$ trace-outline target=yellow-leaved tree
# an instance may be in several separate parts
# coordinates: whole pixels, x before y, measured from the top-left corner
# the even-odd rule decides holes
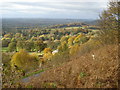
[[[65,41],[63,42],[62,42],[60,46],[57,47],[59,48],[57,48],[59,52],[63,52],[67,50],[68,48],[67,42]]]
[[[73,44],[83,44],[89,40],[88,36],[87,38],[86,36],[87,35],[85,35],[81,33],[81,34],[76,37],[73,42],[75,43]]]
[[[78,35],[74,40],[74,43],[80,43],[80,38],[83,37],[83,34]]]
[[[73,44],[74,38],[76,37],[72,36],[68,39],[68,46],[72,46]]]
[[[44,61],[49,60],[51,59],[52,55],[52,49],[50,48],[45,48],[44,51],[44,53],[43,57]]]
[[[22,70],[26,72],[33,69],[37,68],[39,63],[39,60],[37,56],[33,54],[34,55],[29,54],[28,52],[23,49],[20,50],[20,51],[14,54],[12,58],[11,63],[12,68],[17,68]]]

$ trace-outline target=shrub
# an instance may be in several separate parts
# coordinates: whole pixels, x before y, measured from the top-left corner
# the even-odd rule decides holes
[[[43,87],[46,88],[57,88],[57,84],[55,83],[49,82],[45,82],[47,83],[43,83]]]
[[[70,48],[70,55],[75,55],[79,50],[79,45],[77,44],[73,46]]]
[[[81,45],[80,45],[79,49],[79,53],[77,54],[81,54],[88,53],[92,50],[97,49],[100,47],[101,47],[102,43],[99,41],[94,39],[90,39],[89,41]]]
[[[98,39],[101,43],[106,44],[117,44],[118,42],[118,31],[112,30],[111,30],[107,31],[108,32],[104,31],[102,33],[102,30],[99,34],[99,38]]]
[[[69,49],[67,49],[67,50],[63,52],[59,52],[52,56],[52,59],[51,57],[52,62],[56,63],[55,64],[55,65],[68,61],[70,58],[69,53]]]

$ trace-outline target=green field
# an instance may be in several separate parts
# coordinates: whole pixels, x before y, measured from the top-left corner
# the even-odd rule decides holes
[[[8,47],[2,47],[2,52],[7,52],[8,51]]]
[[[84,29],[86,27],[66,27],[64,28],[56,28],[59,29],[75,29],[80,28]],[[51,30],[55,30],[53,27]]]

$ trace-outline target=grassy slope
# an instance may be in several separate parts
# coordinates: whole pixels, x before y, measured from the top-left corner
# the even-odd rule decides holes
[[[108,45],[110,46],[106,46],[98,50],[95,50],[91,52],[79,57],[80,58],[75,58],[75,59],[66,63],[59,67],[46,71],[38,77],[37,78],[33,78],[29,83],[23,85],[27,86],[31,85],[33,87],[51,87],[66,88],[64,87],[71,88],[76,88],[74,87],[81,88],[99,88],[97,87],[110,88],[117,87],[117,82],[118,64],[118,47],[115,45]],[[95,59],[92,58],[92,54],[94,53],[95,57]]]

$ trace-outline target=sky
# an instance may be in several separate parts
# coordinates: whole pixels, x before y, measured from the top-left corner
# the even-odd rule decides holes
[[[2,13],[2,18],[48,18],[71,19],[98,19],[99,17],[99,15],[103,10],[107,8],[108,0],[25,0],[0,0],[0,13]]]

